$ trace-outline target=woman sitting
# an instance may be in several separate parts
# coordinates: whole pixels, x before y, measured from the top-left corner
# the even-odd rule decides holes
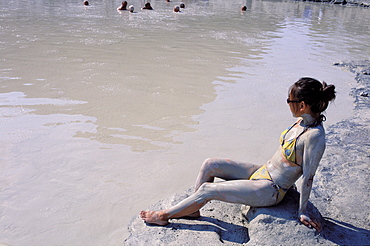
[[[204,161],[195,184],[195,193],[171,208],[158,211],[141,211],[140,216],[147,223],[151,224],[164,225],[168,224],[169,219],[187,216],[200,217],[199,209],[212,200],[218,200],[231,203],[238,203],[256,207],[271,206],[279,203],[283,198],[287,190],[302,176],[302,182],[298,213],[298,219],[306,226],[315,228],[317,232],[321,230],[321,225],[317,219],[309,215],[307,211],[307,205],[312,186],[314,176],[325,149],[325,133],[323,125],[325,117],[322,113],[327,107],[330,101],[335,100],[335,86],[320,82],[311,78],[302,78],[291,86],[288,95],[287,103],[293,116],[299,118],[294,124],[283,131],[280,137],[280,145],[277,151],[265,165],[259,165],[225,159],[212,158]],[[215,177],[224,179],[224,182],[213,183]]]

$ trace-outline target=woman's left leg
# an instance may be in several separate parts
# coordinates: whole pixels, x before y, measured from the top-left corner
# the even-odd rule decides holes
[[[231,180],[248,179],[257,169],[261,167],[261,165],[257,165],[245,162],[235,161],[229,159],[211,158],[207,158],[203,163],[200,169],[195,185],[195,191],[197,191],[202,184],[206,182],[213,182],[215,177],[220,178],[226,180]]]
[[[245,162],[238,161],[234,161],[229,159],[213,158],[207,158],[203,163],[200,169],[195,185],[195,193],[203,183],[208,182],[213,182],[215,177],[220,178],[226,180],[238,180],[243,179],[247,180],[257,169],[261,167],[261,165],[257,165]],[[195,217],[195,218],[200,216],[200,211],[195,211],[194,213],[186,215],[190,217]]]

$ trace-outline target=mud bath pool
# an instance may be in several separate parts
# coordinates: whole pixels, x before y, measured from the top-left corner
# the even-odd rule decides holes
[[[79,1],[42,1],[37,2],[23,1],[2,2],[0,12],[0,126],[1,142],[0,243],[26,245],[45,244],[120,244],[127,236],[127,226],[131,218],[142,209],[169,195],[186,189],[193,184],[201,162],[207,157],[216,156],[265,163],[275,150],[279,133],[294,121],[285,102],[288,86],[301,76],[310,76],[335,84],[338,90],[338,99],[327,111],[327,126],[350,116],[353,100],[348,96],[353,83],[353,75],[331,64],[342,60],[365,59],[369,57],[369,9],[303,2],[281,1],[247,1],[248,11],[240,12],[241,3],[232,1],[184,1],[186,8],[180,13],[173,13],[173,5],[164,1],[150,1],[155,11],[140,11],[141,1],[132,1],[137,13],[117,12],[120,1],[90,1],[90,6],[85,6]]]

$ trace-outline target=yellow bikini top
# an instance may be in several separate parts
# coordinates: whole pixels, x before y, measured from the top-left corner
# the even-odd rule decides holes
[[[282,152],[284,156],[287,160],[292,162],[298,165],[296,161],[296,143],[299,137],[308,130],[308,127],[307,127],[295,138],[285,141],[285,137],[288,132],[300,121],[298,121],[282,132],[280,138],[280,143],[282,147]]]

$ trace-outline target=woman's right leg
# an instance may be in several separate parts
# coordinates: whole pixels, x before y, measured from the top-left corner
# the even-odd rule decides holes
[[[201,192],[197,192],[202,185],[208,188],[208,182],[213,182],[215,177],[227,180],[243,180],[247,181],[249,178],[261,165],[256,165],[244,162],[239,162],[228,159],[212,158],[208,158],[203,162],[195,184],[195,193],[168,211],[151,211],[143,211],[139,214],[146,222],[164,225],[168,223],[169,216],[176,216],[170,218],[178,218],[182,216],[199,217],[200,215],[199,209],[206,204],[209,200],[205,199],[204,188]],[[193,200],[199,200],[201,198],[202,202],[193,202]],[[214,196],[210,199],[217,199],[217,197],[218,196]],[[196,198],[199,194],[200,198]],[[253,197],[250,194],[249,197]],[[219,200],[225,200],[223,199],[218,199]]]
[[[276,190],[273,186],[272,182],[268,180],[233,180],[231,181],[226,181],[218,183],[205,183],[193,194],[178,204],[169,209],[158,211],[143,211],[139,214],[145,222],[160,225],[166,225],[169,219],[183,217],[196,212],[210,200],[218,200],[231,203],[238,203],[253,206],[270,206],[276,204]]]

